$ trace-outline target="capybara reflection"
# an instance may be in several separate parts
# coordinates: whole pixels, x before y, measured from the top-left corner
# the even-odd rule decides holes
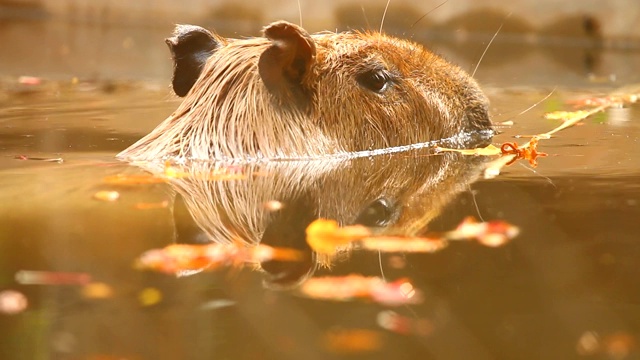
[[[488,101],[477,84],[466,72],[416,43],[374,32],[321,33],[310,35],[302,27],[280,20],[264,28],[264,37],[241,39],[226,39],[200,27],[188,25],[178,25],[172,38],[166,39],[174,59],[173,89],[177,95],[186,97],[179,108],[152,132],[121,153],[119,157],[128,160],[151,160],[178,158],[202,160],[312,158],[342,153],[385,148],[448,138],[450,146],[466,146],[463,134],[483,132],[490,135],[491,124],[488,114]]]
[[[345,258],[349,248],[346,244],[336,258],[314,254],[306,241],[306,229],[316,219],[333,219],[344,225],[365,225],[377,234],[408,236],[420,236],[429,231],[431,221],[447,211],[447,204],[477,179],[489,159],[482,156],[467,156],[451,152],[429,157],[430,151],[424,150],[409,156],[405,154],[387,155],[341,161],[271,162],[232,165],[216,162],[196,162],[176,167],[174,171],[183,175],[167,179],[176,194],[173,209],[177,242],[200,244],[204,241],[251,246],[258,244],[298,250],[305,254],[303,261],[265,261],[260,264],[268,276],[264,279],[273,287],[297,284],[313,274],[316,264],[326,265]],[[138,162],[141,167],[155,173],[166,174],[163,162]],[[248,174],[244,179],[216,179],[217,174],[225,174],[230,168],[233,174]],[[266,205],[275,201],[280,205],[276,208]],[[457,214],[453,218],[463,218]]]

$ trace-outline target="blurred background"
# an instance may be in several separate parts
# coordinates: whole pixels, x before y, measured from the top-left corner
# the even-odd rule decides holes
[[[0,0],[0,39],[3,49],[0,53],[0,76],[16,76],[29,75],[63,79],[72,76],[100,79],[124,78],[128,79],[169,80],[171,64],[163,39],[168,36],[176,23],[199,24],[231,37],[258,36],[263,25],[282,19],[301,24],[309,31],[360,29],[380,29],[387,0],[371,1],[344,0],[322,1],[288,0],[250,1],[197,0]],[[469,0],[392,0],[389,5],[382,28],[387,33],[412,38],[429,46],[449,59],[470,70],[474,69],[492,36],[502,27],[483,60],[477,74],[481,82],[502,86],[537,85],[557,85],[559,75],[568,84],[583,85],[582,81],[636,81],[640,62],[637,53],[640,48],[640,2],[625,0],[595,1],[578,0],[564,1],[515,0],[507,2],[496,0],[473,1]]]

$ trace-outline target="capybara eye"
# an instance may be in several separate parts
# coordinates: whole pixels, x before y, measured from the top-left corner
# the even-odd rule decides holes
[[[398,208],[391,199],[384,198],[380,198],[371,202],[360,214],[354,223],[370,227],[380,227],[388,225],[397,219],[399,213]]]
[[[371,70],[361,74],[357,78],[357,80],[360,85],[374,92],[378,93],[382,93],[386,89],[388,85],[391,80],[391,76],[387,71],[378,69],[379,70]]]

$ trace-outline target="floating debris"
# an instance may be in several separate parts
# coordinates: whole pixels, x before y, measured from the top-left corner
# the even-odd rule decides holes
[[[26,85],[33,86],[42,84],[42,79],[38,77],[32,76],[20,76],[18,79],[18,83],[22,85]]]
[[[447,240],[466,240],[473,239],[477,240],[480,244],[491,247],[497,247],[505,244],[514,238],[519,234],[519,228],[506,222],[501,220],[497,220],[485,222],[479,222],[472,217],[466,217],[455,230],[448,232],[443,235]]]
[[[552,135],[563,130],[578,124],[583,120],[593,115],[611,108],[615,108],[628,104],[636,104],[640,98],[637,88],[621,88],[616,93],[603,97],[592,97],[568,102],[577,107],[592,107],[586,110],[568,111],[555,111],[544,114],[546,119],[555,120],[563,120],[560,125],[547,132],[533,135],[517,135],[514,137],[531,137],[532,140],[522,145],[512,142],[503,143],[500,148],[490,145],[484,148],[472,149],[453,149],[437,147],[435,152],[442,152],[446,151],[455,152],[465,155],[484,155],[488,156],[499,155],[503,157],[494,160],[486,165],[484,176],[485,179],[490,179],[499,175],[502,167],[509,165],[519,159],[526,159],[534,168],[537,164],[536,158],[548,155],[537,151],[538,140],[545,139],[550,139]]]
[[[0,292],[0,312],[9,315],[14,315],[23,312],[28,306],[28,300],[26,296],[22,293],[18,291],[14,290],[4,290]]]
[[[605,355],[611,359],[626,359],[633,352],[637,351],[637,341],[635,336],[627,332],[621,331],[602,336],[593,331],[587,331],[581,335],[576,345],[576,350],[579,355],[588,356],[593,356],[599,354]]]
[[[21,160],[41,161],[48,162],[63,163],[65,159],[59,158],[49,158],[37,157],[33,157],[26,155],[16,155],[15,154],[14,159]]]
[[[387,282],[378,277],[368,277],[356,274],[339,277],[317,277],[311,278],[302,284],[299,290],[301,294],[314,299],[340,301],[349,301],[358,299],[365,300],[369,300],[387,306],[395,306],[420,303],[422,299],[421,293],[415,289],[411,283],[405,279],[400,279],[393,282]]]
[[[138,295],[138,300],[141,305],[146,307],[155,305],[161,302],[163,298],[162,292],[156,288],[152,287],[148,287],[141,290]]]
[[[253,247],[246,247],[242,245],[228,244],[211,244],[203,245],[173,244],[161,249],[155,249],[147,251],[140,256],[134,266],[139,269],[146,269],[171,274],[183,274],[195,271],[214,270],[224,267],[237,267],[249,263],[259,263],[270,260],[287,261],[300,261],[304,258],[302,253],[297,250],[284,248],[276,248],[261,244]]]
[[[537,147],[539,139],[547,139],[551,137],[550,134],[540,134],[538,135],[529,135],[533,139],[520,147],[516,142],[504,142],[499,148],[493,145],[489,145],[485,148],[467,149],[462,149],[436,148],[436,152],[457,152],[466,155],[477,155],[490,156],[494,155],[511,156],[508,160],[503,163],[500,167],[510,165],[521,158],[529,161],[532,167],[537,167],[537,157],[543,157],[548,155],[546,153],[538,152]],[[519,138],[526,136],[520,135],[515,135]]]
[[[390,236],[377,236],[375,237],[370,237],[359,240],[361,248],[368,250],[380,251],[386,253],[408,252],[409,253],[433,253],[441,250],[448,245],[446,239],[439,237],[430,238],[426,237],[412,237]]]
[[[436,153],[447,152],[456,152],[464,155],[485,156],[499,155],[501,152],[499,148],[491,144],[483,148],[465,149],[459,149],[439,147],[439,146],[435,148]]]
[[[640,97],[640,93],[628,93],[630,94],[612,95],[601,97],[590,97],[572,100],[567,101],[567,103],[572,105],[577,108],[588,107],[596,107],[605,106],[609,107],[614,106],[628,104],[633,104],[637,102]]]
[[[120,196],[119,192],[115,191],[97,191],[93,196],[94,199],[107,202],[113,202],[118,200]]]
[[[433,324],[428,319],[420,318],[413,318],[401,315],[392,310],[386,310],[378,313],[376,320],[377,324],[382,328],[389,331],[403,335],[410,335],[427,336],[433,332]]]
[[[89,299],[107,299],[113,297],[114,293],[113,288],[109,285],[105,283],[101,282],[91,282],[82,287],[81,294],[84,298]]]
[[[28,285],[85,285],[91,282],[91,277],[88,273],[72,272],[58,272],[42,271],[20,270],[15,275],[15,279],[19,284]]]
[[[520,159],[524,159],[529,161],[529,163],[533,168],[537,167],[537,157],[545,157],[549,154],[541,152],[538,152],[537,148],[538,142],[538,138],[535,137],[529,142],[529,146],[523,147],[518,147],[518,144],[515,142],[507,142],[502,144],[500,149],[503,155],[516,155],[510,161],[505,164],[507,166],[511,164]]]
[[[231,307],[236,305],[236,301],[235,301],[228,299],[218,299],[214,300],[208,301],[199,306],[201,310],[215,310],[223,308]]]
[[[309,224],[306,230],[306,241],[312,249],[318,253],[323,254],[333,255],[340,247],[348,245],[355,241],[371,236],[371,232],[367,227],[359,225],[340,227],[337,221],[325,219],[318,219]]]
[[[478,222],[472,217],[467,217],[455,230],[443,233],[437,233],[424,237],[397,236],[375,235],[366,227],[360,225],[340,227],[335,220],[319,219],[310,224],[306,231],[308,244],[317,253],[327,255],[333,255],[340,249],[348,246],[352,248],[392,253],[397,252],[433,253],[446,247],[449,241],[470,240],[474,239],[486,246],[494,247],[503,245],[518,235],[519,229],[515,226],[500,220],[485,222]]]
[[[588,111],[554,111],[545,114],[544,117],[547,119],[551,120],[574,121],[578,121],[582,120],[592,114]]]
[[[160,209],[167,208],[169,205],[169,201],[165,200],[165,201],[154,203],[136,203],[134,206],[135,209],[141,210],[145,210]]]

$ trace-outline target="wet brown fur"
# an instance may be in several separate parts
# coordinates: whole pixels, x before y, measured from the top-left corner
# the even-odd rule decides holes
[[[269,90],[260,77],[258,65],[261,54],[275,43],[265,37],[235,40],[216,37],[222,46],[211,55],[198,79],[179,108],[153,131],[118,156],[128,160],[151,160],[174,158],[209,160],[213,159],[310,158],[343,152],[377,149],[450,137],[466,130],[488,129],[491,125],[487,114],[488,102],[475,81],[461,69],[415,43],[373,32],[325,33],[310,35],[315,45],[315,58],[300,84],[301,96],[295,97],[285,91],[281,94]],[[379,68],[388,70],[394,79],[385,92],[377,93],[363,87],[355,80],[359,73]]]

